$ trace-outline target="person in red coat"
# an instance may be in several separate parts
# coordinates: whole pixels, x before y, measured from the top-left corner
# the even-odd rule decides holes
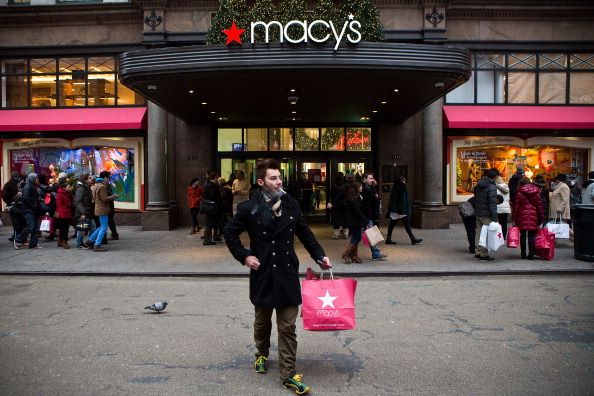
[[[522,259],[527,259],[532,260],[534,256],[535,246],[535,240],[537,231],[545,221],[543,204],[540,198],[540,189],[536,186],[530,183],[529,178],[523,177],[518,184],[518,188],[514,200],[513,220],[515,225],[520,229],[520,239],[521,255]],[[528,255],[526,255],[526,240],[528,240]]]
[[[190,182],[190,184],[187,189],[187,196],[188,206],[190,210],[190,215],[192,224],[192,228],[189,234],[194,234],[200,231],[201,229],[198,218],[200,208],[200,204],[202,199],[203,193],[203,188],[199,182],[199,178],[193,178]]]
[[[60,173],[57,189],[56,206],[55,216],[56,220],[56,227],[59,231],[59,237],[57,246],[66,249],[70,249],[68,242],[68,231],[73,214],[73,202],[72,187],[67,182],[65,173]]]

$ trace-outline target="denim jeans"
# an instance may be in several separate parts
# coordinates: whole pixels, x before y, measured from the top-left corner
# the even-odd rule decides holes
[[[77,237],[77,242],[76,246],[78,247],[82,246],[85,232],[78,229],[76,233]],[[93,234],[95,232],[96,228],[94,221],[93,222],[92,220],[88,222],[89,226],[88,233],[89,236]]]
[[[27,210],[23,212],[23,217],[25,221],[25,226],[15,238],[17,243],[21,243],[26,240],[30,233],[29,246],[31,248],[37,246],[38,243],[39,219],[32,211]]]
[[[99,247],[101,244],[106,233],[108,226],[108,215],[102,215],[98,216],[100,224],[100,227],[96,229],[95,230],[91,235],[88,240],[88,241],[92,243],[96,246]]]
[[[371,254],[372,254],[372,258],[377,258],[381,256],[381,252],[377,245],[375,246],[370,246]],[[373,227],[374,225],[373,221],[369,221],[366,228]]]

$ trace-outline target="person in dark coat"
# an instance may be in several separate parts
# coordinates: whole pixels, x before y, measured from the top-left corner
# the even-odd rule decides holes
[[[530,183],[529,179],[525,177],[519,181],[514,204],[513,219],[515,225],[520,229],[520,239],[521,255],[522,259],[526,259],[533,260],[535,249],[535,240],[537,231],[544,222],[545,218],[543,205],[540,196],[540,189],[536,186]],[[526,254],[526,241],[528,241],[528,254]]]
[[[392,232],[398,220],[402,220],[406,231],[411,241],[412,245],[414,245],[422,242],[422,239],[416,238],[412,232],[411,228],[410,213],[411,215],[410,201],[409,201],[405,178],[401,176],[395,180],[390,192],[388,204],[388,211],[386,217],[391,219],[390,221],[387,232],[386,244],[396,244],[396,242],[392,240]]]
[[[549,213],[549,190],[544,175],[540,174],[535,177],[533,184],[539,188],[539,193],[543,206],[544,212],[545,214]]]
[[[476,253],[476,247],[475,243],[476,235],[476,216],[474,210],[475,198],[473,196],[464,203],[460,204],[460,215],[466,230],[467,238],[469,245],[469,253],[474,254]],[[465,205],[467,203],[471,206]],[[471,208],[473,210],[466,210]],[[464,205],[466,207],[463,209]]]
[[[207,181],[204,188],[204,194],[202,200],[205,201],[211,201],[215,203],[217,208],[214,213],[206,213],[206,227],[204,233],[204,238],[203,245],[215,245],[216,243],[213,239],[220,239],[220,235],[216,234],[221,225],[221,220],[219,210],[221,207],[221,200],[220,187],[217,181],[217,171],[212,170],[207,173]]]
[[[341,235],[346,239],[348,236],[348,228],[346,227],[345,216],[345,212],[343,203],[346,196],[346,184],[343,172],[338,172],[336,175],[335,181],[332,187],[330,201],[327,206],[330,210],[331,221],[333,228],[333,239],[338,239]]]
[[[524,171],[522,167],[517,167],[517,169],[510,179],[508,183],[509,191],[510,194],[509,201],[512,202],[512,206],[515,199],[515,195],[518,187],[518,183],[520,179],[524,177]]]
[[[112,240],[119,240],[119,235],[115,221],[115,201],[110,201],[109,204],[111,212],[108,216],[108,226],[110,230]],[[112,183],[111,185],[110,179],[111,173],[108,171],[102,171],[99,176],[100,177],[107,181],[106,186],[106,191],[108,196],[114,195],[113,188]],[[103,244],[107,243],[107,236],[105,236]]]
[[[349,229],[350,239],[346,249],[342,254],[342,259],[345,264],[353,263],[361,263],[362,261],[358,255],[358,245],[362,238],[362,231],[366,226],[368,224],[369,220],[361,210],[362,204],[362,196],[361,198],[362,187],[361,183],[357,182],[347,183],[345,198],[343,202],[343,205],[345,213],[345,221]]]
[[[39,179],[37,174],[32,172],[27,176],[27,180],[24,187],[23,186],[22,197],[23,206],[22,213],[26,225],[14,239],[14,246],[17,250],[24,246],[24,242],[30,234],[29,247],[30,249],[42,247],[38,243],[39,221],[42,214],[41,205],[38,189]]]
[[[475,187],[474,191],[475,203],[474,207],[476,218],[476,227],[475,246],[476,252],[475,257],[485,261],[492,261],[495,259],[489,256],[487,248],[480,246],[479,241],[481,230],[483,225],[488,225],[492,222],[498,222],[497,203],[497,188],[495,182],[495,178],[500,175],[497,169],[493,168],[486,171],[484,176],[479,181]]]
[[[77,182],[75,186],[74,202],[75,208],[75,218],[77,224],[81,223],[88,224],[88,230],[77,229],[77,248],[89,248],[84,245],[84,235],[86,234],[91,235],[96,229],[94,220],[93,218],[94,206],[91,189],[91,186],[93,182],[93,177],[88,174],[82,174]]]
[[[373,172],[364,172],[362,179],[363,183],[362,198],[362,212],[368,218],[367,229],[379,223],[380,213],[379,204],[380,206],[379,195],[375,187],[376,184]],[[381,253],[380,249],[376,246],[370,246],[372,260],[384,260],[388,256]]]
[[[73,215],[73,199],[72,188],[67,181],[67,174],[63,172],[59,174],[56,201],[55,224],[56,229],[59,230],[57,247],[61,247],[65,249],[70,249],[70,246],[68,242],[68,232]]]
[[[21,181],[20,175],[16,172],[14,170],[11,174],[11,178],[3,185],[2,190],[2,199],[7,207],[11,206],[15,200],[19,190],[18,186]],[[9,213],[13,229],[13,233],[9,239],[13,243],[15,237],[22,229],[24,225],[20,215],[17,216],[15,211],[9,209]]]
[[[255,308],[254,337],[257,350],[254,366],[257,373],[267,373],[266,362],[269,356],[270,340],[272,325],[271,319],[273,311],[276,311],[278,335],[279,367],[283,385],[302,395],[310,390],[301,380],[301,375],[297,374],[295,366],[297,346],[295,325],[298,314],[298,306],[302,303],[299,276],[299,262],[294,249],[294,237],[297,236],[312,258],[323,269],[331,268],[330,261],[302,217],[298,202],[283,191],[278,161],[268,159],[260,162],[256,168],[256,180],[260,190],[249,200],[239,204],[235,215],[224,228],[224,238],[231,253],[236,260],[250,269],[250,299]],[[243,246],[239,235],[247,231],[250,238],[249,249]]]

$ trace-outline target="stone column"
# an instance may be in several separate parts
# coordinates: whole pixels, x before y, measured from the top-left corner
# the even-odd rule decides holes
[[[143,230],[169,230],[173,228],[173,215],[172,217],[169,201],[169,193],[167,183],[167,125],[167,112],[153,102],[148,101],[148,122],[147,155],[146,161],[147,165],[148,181],[147,185],[148,199],[145,212],[143,212],[141,221]]]
[[[443,192],[443,174],[444,170],[443,157],[443,134],[442,111],[442,99],[439,99],[424,109],[422,113],[422,118],[423,124],[422,128],[423,154],[424,162],[422,168],[422,187],[421,208],[413,218],[416,227],[428,229],[445,229],[449,228],[449,214],[444,205],[442,200]]]

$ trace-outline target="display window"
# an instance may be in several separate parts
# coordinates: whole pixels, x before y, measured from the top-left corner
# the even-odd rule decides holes
[[[485,170],[492,168],[498,169],[505,181],[509,180],[518,168],[522,168],[526,176],[532,180],[541,173],[548,182],[560,173],[566,174],[570,179],[582,180],[588,172],[593,161],[594,138],[571,138],[549,137],[522,139],[511,137],[498,136],[496,137],[469,137],[451,138],[450,142],[451,150],[449,179],[450,189],[449,193],[450,203],[465,201],[473,194],[473,190]]]
[[[111,172],[110,179],[114,192],[119,195],[115,204],[116,208],[127,209],[141,209],[141,176],[140,157],[142,153],[142,138],[89,138],[70,140],[46,138],[48,139],[24,139],[16,141],[4,141],[3,146],[3,179],[7,180],[11,172],[15,171],[24,176],[31,172],[46,176],[48,180],[52,179],[56,180],[59,173],[64,171],[68,176],[69,182],[73,184],[78,180],[79,176],[86,173],[96,175],[105,170]]]

